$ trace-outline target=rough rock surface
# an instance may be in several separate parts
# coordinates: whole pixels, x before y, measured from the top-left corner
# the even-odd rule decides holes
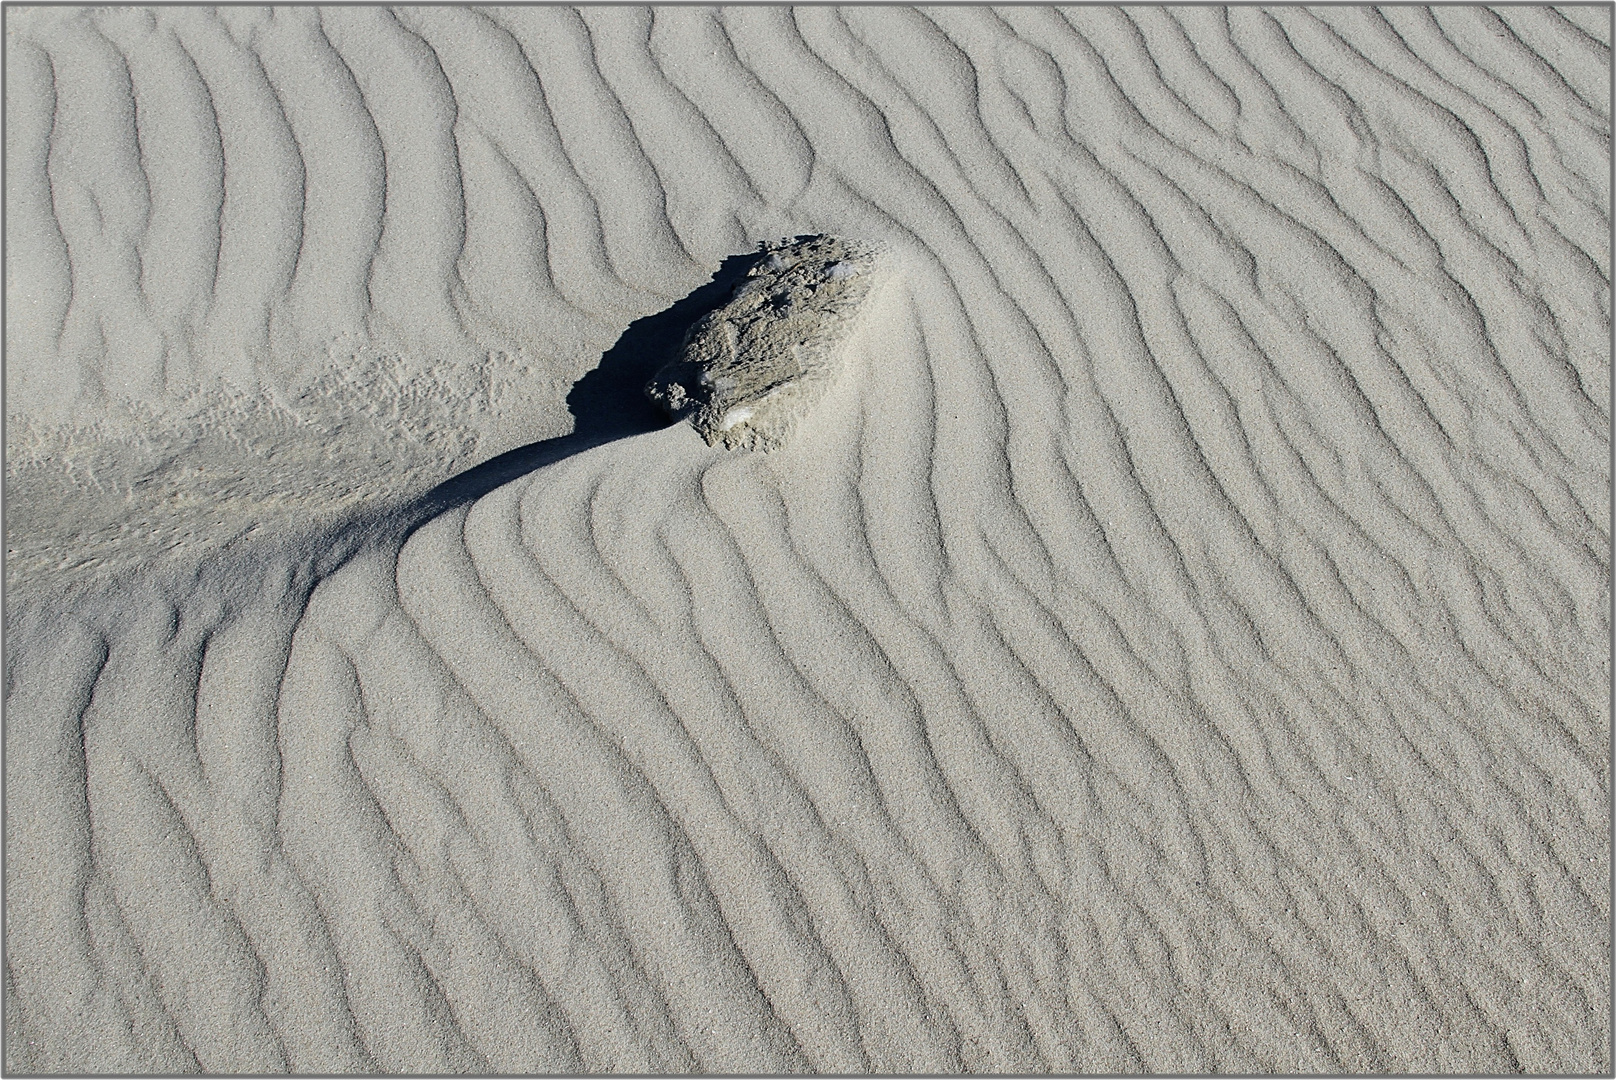
[[[877,243],[816,236],[760,245],[759,257],[728,303],[699,319],[688,332],[678,358],[660,370],[645,388],[648,396],[676,420],[687,418],[710,445],[771,451],[783,445],[841,370],[845,341],[885,269],[885,247]]]

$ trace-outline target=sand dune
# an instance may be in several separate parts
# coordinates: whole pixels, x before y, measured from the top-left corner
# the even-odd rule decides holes
[[[1610,1071],[1610,8],[347,8],[6,9],[6,1065],[21,1071]],[[760,241],[821,233],[885,244],[897,269],[848,343],[843,373],[777,452],[728,451],[659,418],[639,390],[701,313],[723,302]]]

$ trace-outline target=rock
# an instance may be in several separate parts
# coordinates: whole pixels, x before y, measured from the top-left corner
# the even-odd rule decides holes
[[[817,236],[760,245],[759,256],[728,302],[699,319],[687,332],[678,357],[659,371],[646,386],[646,395],[676,420],[687,418],[709,444],[735,448],[776,450],[788,440],[800,421],[822,397],[844,365],[845,342],[887,269],[887,249],[880,243]]]

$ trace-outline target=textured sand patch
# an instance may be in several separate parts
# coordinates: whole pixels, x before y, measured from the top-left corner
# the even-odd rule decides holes
[[[7,586],[5,644],[5,1066],[19,1072],[1443,1073],[1610,1072],[1611,13],[1609,7],[419,7],[27,8],[5,7],[7,545],[41,588]],[[817,234],[884,244],[903,261],[773,453],[731,453],[657,421],[642,389],[759,238]],[[711,435],[779,439],[765,404],[705,396],[694,411]],[[436,491],[408,521],[370,512],[469,457],[500,456]],[[728,336],[696,334],[708,363],[746,365]],[[799,379],[778,348],[747,393]]]

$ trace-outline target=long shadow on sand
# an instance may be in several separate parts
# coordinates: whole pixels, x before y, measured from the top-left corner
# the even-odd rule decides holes
[[[513,449],[448,479],[422,495],[395,506],[362,512],[351,518],[320,525],[305,533],[264,539],[267,543],[232,542],[226,546],[234,558],[220,551],[177,573],[192,579],[192,591],[216,591],[249,603],[261,575],[246,568],[278,566],[288,557],[305,567],[296,577],[305,591],[365,550],[395,548],[422,525],[532,471],[594,447],[666,426],[667,419],[643,394],[644,383],[677,351],[690,324],[725,302],[757,256],[749,253],[727,257],[708,282],[663,311],[633,321],[595,367],[574,384],[566,399],[576,425],[571,433]],[[0,604],[7,627],[14,629],[14,615],[44,605],[65,610],[67,593],[91,599],[72,606],[91,610],[130,590],[132,582],[144,588],[158,579],[152,566],[104,577],[41,587],[39,604],[8,587]]]
[[[413,527],[448,510],[472,502],[496,488],[534,470],[596,446],[663,427],[668,420],[646,397],[642,389],[651,376],[674,356],[689,325],[726,301],[757,255],[752,253],[726,257],[710,281],[663,311],[633,321],[597,365],[574,384],[565,400],[577,423],[571,433],[510,450],[441,483],[410,506],[407,516]]]

